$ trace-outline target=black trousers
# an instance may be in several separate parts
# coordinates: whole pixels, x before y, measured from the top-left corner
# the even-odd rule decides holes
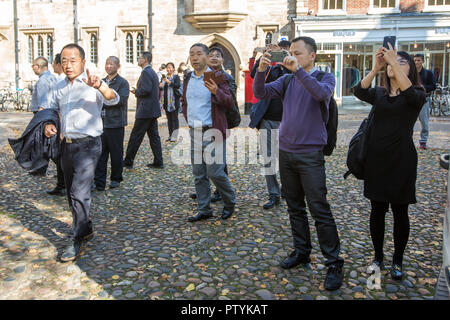
[[[111,158],[111,171],[110,180],[119,182],[123,181],[123,151],[124,135],[125,129],[123,128],[104,128],[101,136],[102,146],[102,153],[98,162],[95,174],[95,183],[97,188],[105,188],[107,176],[107,166],[109,155]]]
[[[305,196],[310,213],[314,219],[320,247],[322,253],[326,259],[325,265],[329,266],[334,264],[343,266],[343,259],[339,257],[340,249],[340,242],[335,222],[326,199],[327,194],[324,156],[322,151],[306,153],[291,153],[279,150],[280,160],[280,174],[281,182],[287,203],[293,238],[293,242],[295,250],[302,255],[309,256],[312,249],[310,235],[310,231],[306,209]]]
[[[133,165],[134,159],[146,133],[149,139],[151,148],[153,153],[154,159],[153,163],[158,165],[163,164],[161,141],[158,130],[158,123],[157,118],[148,118],[146,119],[136,119],[132,130],[126,152],[126,156],[124,161],[124,165],[131,166]]]
[[[91,188],[94,178],[96,166],[102,150],[101,141],[101,137],[95,137],[76,143],[67,143],[64,138],[61,148],[61,163],[64,174],[68,200],[72,213],[73,220],[72,229],[72,236],[74,240],[79,241],[92,231],[92,224],[90,218],[91,192]]]
[[[166,108],[167,123],[168,123],[169,138],[177,138],[172,136],[172,135],[175,130],[179,129],[179,121],[178,116],[179,114],[177,109],[171,112],[168,112]]]
[[[57,172],[57,181],[56,188],[59,189],[63,189],[65,188],[65,184],[64,175],[61,164],[61,157],[55,161]]]

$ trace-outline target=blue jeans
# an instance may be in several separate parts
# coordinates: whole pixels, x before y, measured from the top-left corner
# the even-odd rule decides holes
[[[426,144],[429,134],[429,125],[430,105],[430,98],[428,97],[419,114],[419,120],[421,124],[422,129],[421,130],[420,138],[419,142],[425,144]]]

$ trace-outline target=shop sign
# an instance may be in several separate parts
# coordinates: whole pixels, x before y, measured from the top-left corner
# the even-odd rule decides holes
[[[333,34],[334,37],[346,37],[355,36],[355,31],[334,31]]]
[[[438,34],[449,34],[450,32],[450,28],[438,28],[440,29],[435,29],[435,33]]]

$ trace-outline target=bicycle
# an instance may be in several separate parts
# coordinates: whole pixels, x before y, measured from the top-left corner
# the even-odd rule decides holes
[[[447,86],[443,87],[439,85],[437,85],[437,87],[435,91],[431,94],[430,111],[430,115],[437,116],[449,116],[450,114],[450,96],[449,87]]]

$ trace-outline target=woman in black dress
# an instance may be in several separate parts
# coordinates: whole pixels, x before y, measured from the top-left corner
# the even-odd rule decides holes
[[[166,64],[167,76],[163,77],[160,84],[160,90],[162,90],[161,99],[161,104],[165,111],[167,117],[169,136],[166,141],[170,141],[175,142],[178,138],[173,134],[175,130],[179,129],[178,111],[180,107],[180,96],[179,89],[181,85],[180,79],[178,75],[174,73],[175,69],[174,63],[170,62]]]
[[[409,233],[408,205],[416,203],[415,190],[417,171],[417,154],[412,138],[414,125],[426,98],[425,92],[420,84],[420,80],[412,57],[407,52],[396,52],[389,44],[390,50],[383,47],[378,49],[374,68],[354,89],[355,96],[364,101],[373,105],[373,118],[368,138],[367,155],[365,166],[364,185],[364,196],[371,200],[370,232],[375,252],[374,262],[381,270],[384,266],[383,261],[383,248],[385,224],[385,215],[391,205],[394,218],[394,252],[391,273],[392,279],[401,280],[403,275],[402,266],[403,254],[407,245]],[[380,70],[386,65],[386,88],[382,87],[370,88],[372,81]]]

